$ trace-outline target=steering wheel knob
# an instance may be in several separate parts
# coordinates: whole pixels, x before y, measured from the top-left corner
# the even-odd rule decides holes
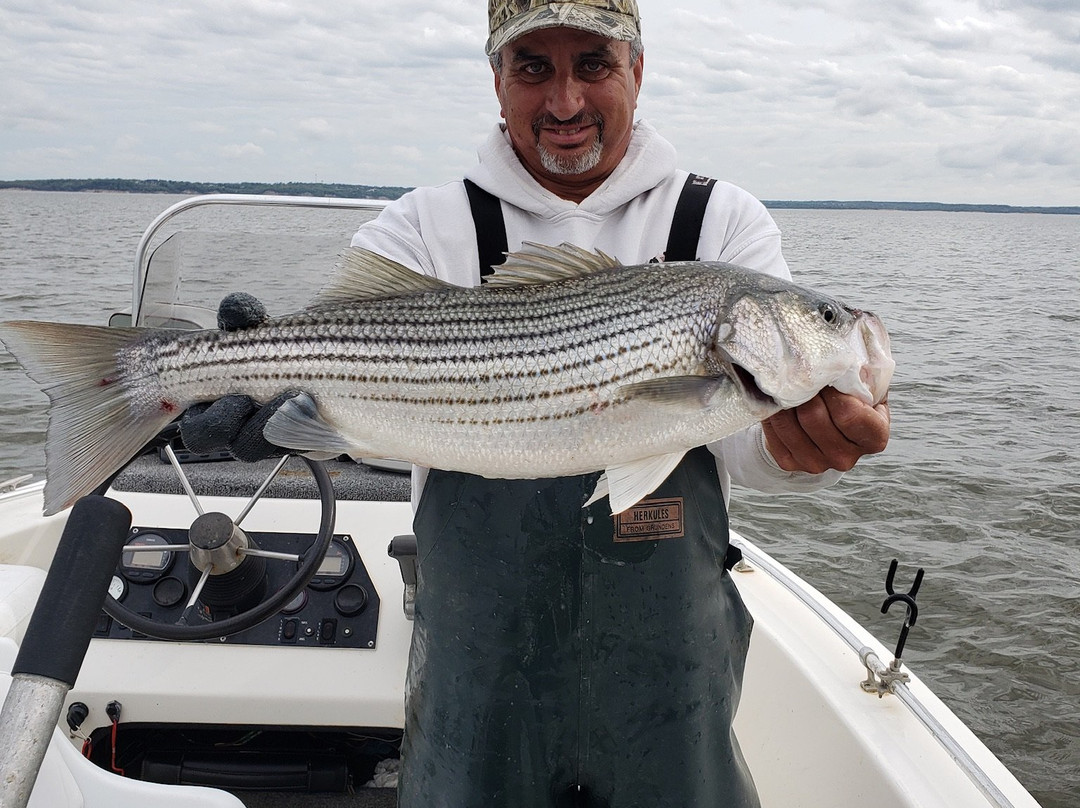
[[[250,544],[246,534],[236,526],[228,516],[222,513],[211,512],[200,515],[192,524],[189,530],[190,556],[191,563],[202,573],[209,569],[214,576],[230,572],[244,560],[242,553]]]

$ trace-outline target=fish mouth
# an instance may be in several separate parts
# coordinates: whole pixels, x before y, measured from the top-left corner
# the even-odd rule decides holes
[[[748,370],[735,362],[729,357],[725,357],[723,364],[727,375],[735,382],[743,396],[753,407],[773,412],[780,406],[776,399],[760,388],[753,374]]]

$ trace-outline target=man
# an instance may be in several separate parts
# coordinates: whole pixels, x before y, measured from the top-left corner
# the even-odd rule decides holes
[[[413,475],[419,582],[409,672],[399,803],[404,808],[542,808],[573,805],[636,808],[758,805],[756,793],[731,729],[752,622],[724,565],[728,549],[726,502],[730,480],[766,491],[811,490],[832,483],[864,454],[883,450],[889,435],[889,411],[827,389],[815,399],[712,446],[691,452],[664,484],[626,516],[613,519],[604,501],[584,508],[598,475],[552,480],[495,480],[434,470]],[[525,241],[600,249],[628,264],[669,257],[729,261],[788,278],[777,228],[761,203],[731,185],[717,183],[700,203],[703,220],[691,255],[669,256],[674,216],[689,175],[677,169],[674,148],[646,123],[633,121],[644,65],[636,0],[580,0],[568,4],[534,0],[490,0],[488,50],[503,123],[490,135],[466,181],[410,192],[357,232],[352,243],[457,284],[476,285],[489,269],[492,232],[502,249],[516,250]]]
[[[750,624],[728,576],[712,559],[726,550],[724,499],[729,477],[764,490],[804,490],[831,483],[863,454],[885,448],[889,412],[828,389],[816,399],[712,448],[715,453],[691,458],[650,501],[683,500],[682,538],[613,543],[617,528],[601,506],[581,510],[592,480],[501,482],[435,471],[423,482],[416,518],[420,571],[400,798],[403,806],[725,806],[757,804],[730,729]],[[629,264],[661,257],[685,174],[676,170],[674,149],[645,123],[633,121],[644,65],[635,0],[591,0],[573,3],[491,0],[488,50],[503,123],[480,150],[480,162],[466,177],[497,200],[511,251],[526,241],[601,249]],[[357,233],[352,243],[457,284],[474,285],[482,278],[478,242],[465,185],[455,182],[410,193]],[[729,185],[714,188],[694,257],[738,263],[786,277],[777,229],[761,204]],[[692,515],[688,497],[712,498]]]

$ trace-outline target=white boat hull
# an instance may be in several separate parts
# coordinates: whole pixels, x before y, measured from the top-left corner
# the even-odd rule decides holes
[[[736,730],[765,807],[798,805],[834,808],[942,806],[1033,806],[1037,804],[993,754],[911,672],[905,702],[892,693],[881,698],[859,687],[867,673],[853,644],[872,649],[882,660],[891,658],[883,646],[837,607],[745,539],[737,536],[750,570],[732,572],[755,621]],[[81,672],[65,703],[82,702],[90,708],[89,726],[105,724],[105,704],[122,701],[124,724],[401,728],[403,721],[403,683],[411,625],[402,609],[403,585],[397,562],[385,553],[390,538],[408,531],[412,516],[407,502],[340,502],[336,532],[351,533],[382,600],[377,647],[370,649],[305,648],[101,639],[92,640]],[[0,497],[3,530],[0,534],[0,610],[8,658],[19,639],[64,523],[61,517],[40,518],[40,488]],[[39,786],[34,805],[146,805],[147,791],[132,790],[136,803],[122,801],[133,781],[99,770],[71,749],[53,755]],[[192,515],[186,497],[157,494],[118,494],[135,515],[135,523],[182,528]],[[317,515],[313,502],[263,501],[251,529],[311,531]],[[237,805],[236,800],[177,788],[181,801],[154,805]],[[214,497],[206,505],[229,513],[242,503]],[[58,802],[71,775],[82,798]],[[54,746],[68,733],[54,733]],[[114,783],[113,794],[100,783]]]

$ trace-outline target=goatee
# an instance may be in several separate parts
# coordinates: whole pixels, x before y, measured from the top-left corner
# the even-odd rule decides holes
[[[577,175],[586,173],[594,169],[599,164],[603,151],[603,119],[598,115],[582,113],[567,121],[560,121],[548,115],[542,116],[533,122],[532,128],[536,138],[537,148],[542,167],[549,173],[557,175]],[[543,128],[573,128],[593,124],[597,126],[596,136],[589,150],[577,155],[548,150],[540,141],[540,134]]]

